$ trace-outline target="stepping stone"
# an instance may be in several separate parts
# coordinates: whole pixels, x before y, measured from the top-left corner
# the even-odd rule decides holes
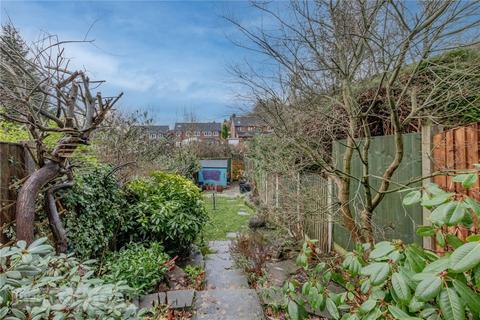
[[[192,306],[193,304],[193,300],[195,292],[194,290],[189,289],[187,290],[180,290],[168,291],[166,295],[166,301],[170,308],[178,309],[181,308],[188,308]]]
[[[163,292],[158,292],[160,293],[155,293],[146,295],[139,298],[138,302],[134,304],[137,304],[139,308],[150,308],[155,305],[162,304],[166,304],[166,294]]]
[[[246,209],[241,209],[238,211],[238,215],[243,216],[249,216],[250,214],[246,211],[244,210]]]
[[[249,289],[223,290],[217,289],[198,292],[195,302],[195,307],[196,313],[193,319],[196,320],[260,320],[264,319],[263,312],[257,296],[255,290]]]
[[[224,241],[219,240],[215,241],[210,241],[209,244],[210,249],[211,249],[217,253],[229,253],[230,251],[230,243],[232,243],[228,240]]]
[[[234,239],[238,237],[238,232],[227,232],[226,235],[227,238]]]
[[[285,261],[272,262],[266,264],[267,273],[270,281],[274,286],[278,287],[282,287],[285,282],[290,276],[294,274],[298,268],[295,262],[291,260],[283,260]]]

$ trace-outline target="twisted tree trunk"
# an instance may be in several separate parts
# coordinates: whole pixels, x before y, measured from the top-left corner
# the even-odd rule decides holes
[[[28,243],[32,242],[34,238],[35,201],[42,187],[60,175],[60,166],[57,162],[48,162],[42,167],[34,172],[25,182],[21,188],[18,195],[16,207],[16,232],[17,240],[24,240]]]
[[[57,253],[67,253],[68,244],[67,233],[61,221],[57,208],[54,195],[56,191],[65,188],[71,187],[75,184],[71,181],[56,185],[51,188],[46,192],[45,203],[45,207],[47,211],[49,223],[51,230],[55,240],[56,250]]]

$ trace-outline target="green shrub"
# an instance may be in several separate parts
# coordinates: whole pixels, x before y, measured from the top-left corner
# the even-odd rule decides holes
[[[155,287],[163,278],[165,273],[170,266],[169,257],[164,253],[163,248],[160,244],[154,242],[148,247],[138,244],[133,243],[128,245],[118,252],[114,252],[108,255],[104,262],[101,272],[104,278],[109,282],[125,281],[128,285],[134,289],[136,294],[142,294],[151,292]]]
[[[347,254],[340,268],[336,267],[329,268],[315,255],[315,242],[307,240],[297,262],[307,272],[308,280],[302,285],[296,281],[290,281],[285,288],[288,299],[288,311],[292,319],[306,319],[306,305],[315,310],[326,310],[335,319],[404,319],[451,320],[480,319],[480,236],[478,232],[478,219],[480,215],[480,204],[468,196],[445,192],[433,183],[424,189],[412,191],[404,199],[404,205],[419,203],[432,211],[431,216],[432,225],[418,228],[417,233],[422,236],[435,236],[438,245],[444,247],[446,254],[441,256],[412,244],[406,245],[401,240],[377,242],[373,248],[368,244],[357,245],[356,250]],[[453,181],[460,183],[467,189],[475,185],[478,178],[478,172],[455,176]],[[473,226],[477,232],[463,240],[447,232],[448,228],[469,228]],[[332,279],[347,290],[337,293],[329,290],[328,284]]]
[[[89,262],[81,263],[70,255],[53,255],[53,248],[45,243],[46,238],[37,240],[27,247],[25,241],[20,241],[14,246],[0,248],[0,319],[136,319],[137,311],[134,305],[125,300],[125,295],[132,289],[120,283],[106,283],[100,279],[93,277],[94,272]]]
[[[206,223],[207,219],[207,214],[200,189],[192,182],[178,175],[159,172],[155,172],[150,177],[137,179],[128,184],[129,202],[129,211],[136,221],[130,232],[131,238],[134,242],[151,240],[162,242],[167,250],[179,252],[185,249],[193,242]]]
[[[66,209],[66,213],[63,217],[68,236],[70,249],[74,251],[79,257],[86,258],[98,258],[111,249],[119,239],[121,232],[127,230],[131,220],[126,209],[127,205],[125,195],[121,187],[117,182],[114,175],[110,174],[112,168],[108,166],[98,166],[83,172],[77,172],[75,176],[75,184],[71,189],[67,189],[62,195],[62,202]]]

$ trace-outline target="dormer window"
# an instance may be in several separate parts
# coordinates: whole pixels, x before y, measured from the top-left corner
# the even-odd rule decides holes
[[[214,136],[218,136],[218,132],[216,131],[214,131],[213,134]]]

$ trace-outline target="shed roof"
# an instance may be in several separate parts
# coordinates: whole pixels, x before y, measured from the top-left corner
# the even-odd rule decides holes
[[[200,164],[202,168],[227,168],[228,166],[228,160],[226,159],[207,159],[203,160],[200,160]]]

